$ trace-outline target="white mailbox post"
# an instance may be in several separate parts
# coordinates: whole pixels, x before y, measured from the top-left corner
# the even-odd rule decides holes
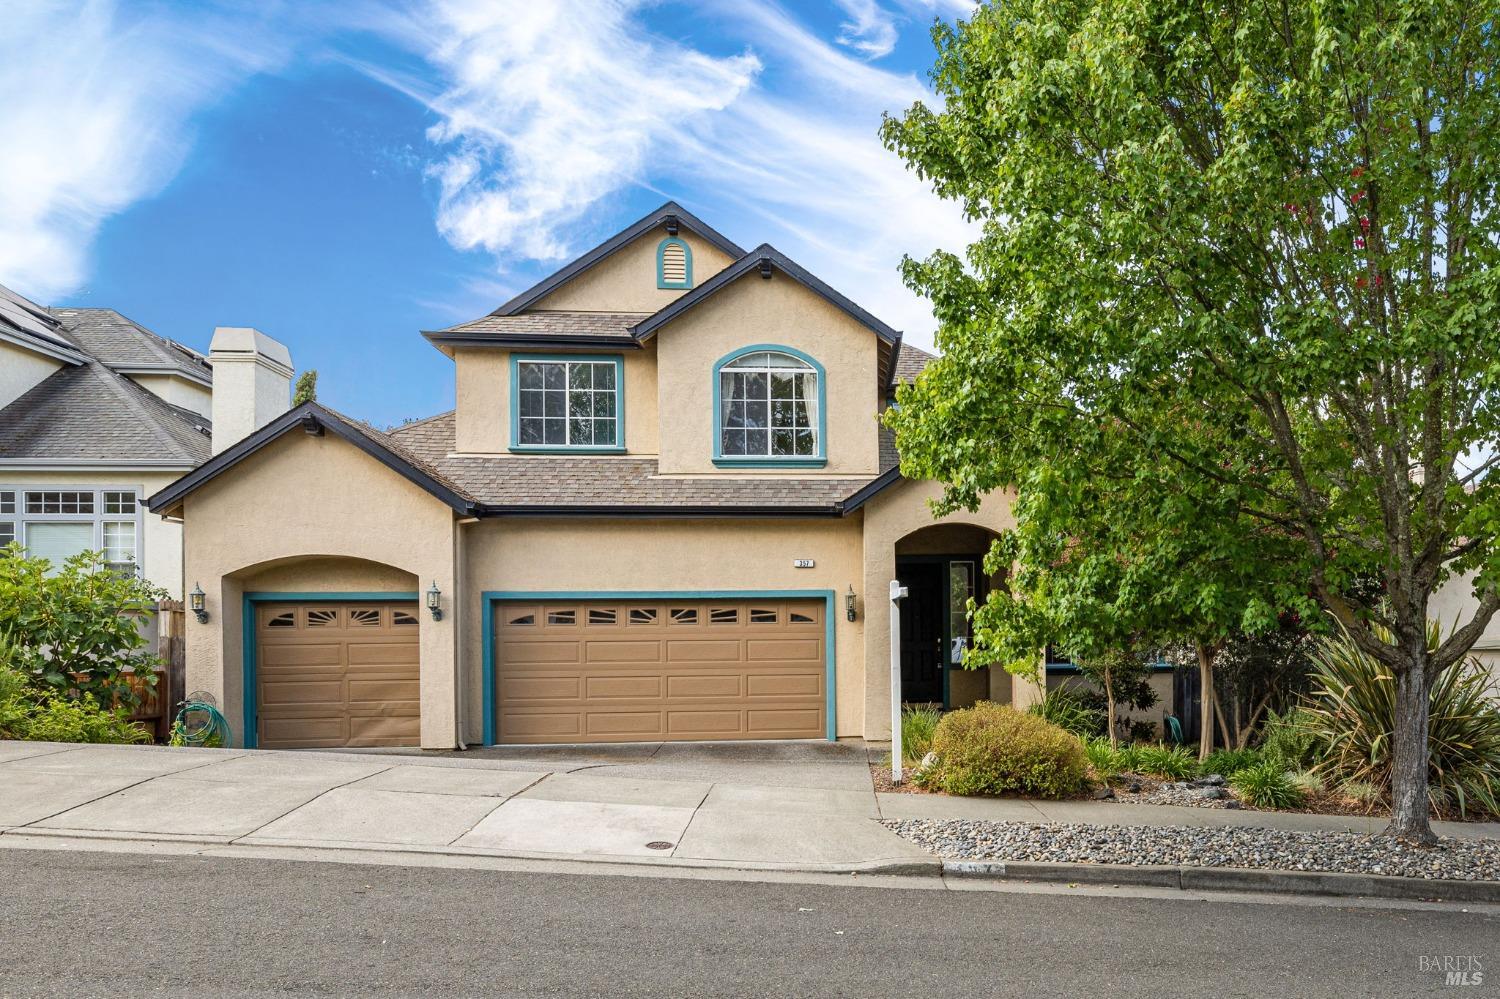
[[[908,589],[900,584],[898,580],[891,580],[890,586],[891,717],[892,775],[893,784],[901,784],[903,779],[902,762],[903,754],[901,725],[902,703],[901,682],[900,619],[899,615],[900,601],[908,595]]]

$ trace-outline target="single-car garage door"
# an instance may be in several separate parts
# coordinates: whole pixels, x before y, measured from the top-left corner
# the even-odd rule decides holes
[[[495,611],[499,743],[542,743],[821,738],[825,735],[825,602],[818,600],[685,601],[581,601],[501,603]]]
[[[256,679],[259,747],[264,749],[418,745],[419,739],[419,621],[415,602],[361,602],[316,602],[304,604],[258,603],[256,607]]]

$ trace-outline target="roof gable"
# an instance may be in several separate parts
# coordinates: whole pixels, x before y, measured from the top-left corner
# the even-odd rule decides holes
[[[177,506],[187,495],[288,433],[300,431],[315,434],[331,432],[358,448],[464,515],[474,515],[477,505],[471,496],[389,435],[313,402],[308,402],[294,408],[243,439],[149,498],[146,503],[152,512],[161,513]]]
[[[662,227],[679,227],[694,233],[715,246],[731,258],[739,258],[744,252],[742,248],[673,201],[668,201],[663,205],[499,307],[490,315],[499,316],[516,315],[650,231]]]
[[[660,328],[743,277],[752,274],[768,277],[774,272],[779,272],[801,284],[872,331],[880,339],[889,344],[899,344],[902,335],[770,245],[762,244],[730,266],[632,328],[633,333],[638,340],[648,339]]]

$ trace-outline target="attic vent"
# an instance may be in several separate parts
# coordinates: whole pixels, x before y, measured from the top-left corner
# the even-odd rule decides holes
[[[665,289],[687,289],[692,287],[692,276],[691,253],[686,243],[680,239],[672,237],[662,240],[658,247],[658,287]]]

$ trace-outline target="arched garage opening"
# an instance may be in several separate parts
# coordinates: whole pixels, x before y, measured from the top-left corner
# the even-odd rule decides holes
[[[422,623],[417,576],[389,565],[355,558],[308,556],[259,564],[232,574],[242,599],[244,729],[247,745],[265,749],[414,746],[420,742],[420,635]]]

